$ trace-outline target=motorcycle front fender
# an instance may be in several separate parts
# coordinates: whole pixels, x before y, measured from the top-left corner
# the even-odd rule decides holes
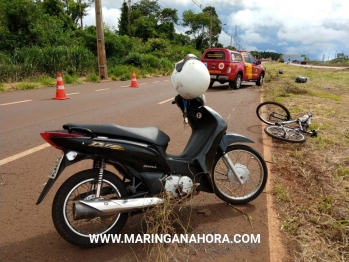
[[[52,175],[53,171],[49,176],[49,178],[38,199],[36,203],[36,205],[39,205],[45,197],[56,181],[60,175],[66,167],[76,163],[89,157],[85,154],[77,152],[78,153],[74,160],[70,161],[66,156],[66,153],[70,152],[68,151],[63,153],[62,159],[59,164],[60,165],[55,167],[58,169],[52,177]],[[58,161],[61,159],[57,160]]]
[[[225,152],[227,148],[230,144],[237,143],[254,143],[254,141],[242,135],[235,133],[225,133],[222,138],[220,143],[219,148],[222,151],[220,152]]]

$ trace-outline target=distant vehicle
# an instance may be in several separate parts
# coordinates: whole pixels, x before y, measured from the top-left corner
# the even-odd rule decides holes
[[[211,88],[215,81],[216,81],[222,84],[229,82],[229,89],[240,89],[242,81],[255,81],[257,86],[262,86],[266,70],[262,65],[260,61],[255,59],[250,53],[245,50],[237,50],[235,51],[223,48],[209,48],[204,51],[201,60],[207,67],[210,73],[211,79],[209,88],[210,86]]]

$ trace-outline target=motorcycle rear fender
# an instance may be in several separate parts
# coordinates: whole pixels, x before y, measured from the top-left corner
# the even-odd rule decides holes
[[[219,148],[221,152],[225,152],[227,148],[230,144],[237,143],[254,143],[254,141],[242,135],[235,133],[225,133],[222,138],[220,143]]]
[[[66,150],[68,151],[64,151],[64,154],[63,159],[60,165],[57,173],[54,178],[49,178],[36,203],[36,205],[40,204],[47,194],[51,188],[58,178],[65,168],[80,161],[85,159],[89,159],[90,157],[86,154],[79,152],[77,152],[77,155],[74,160],[71,161],[67,159],[66,154],[67,153],[72,150]]]

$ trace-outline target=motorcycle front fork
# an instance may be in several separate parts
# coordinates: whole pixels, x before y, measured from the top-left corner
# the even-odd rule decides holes
[[[231,172],[232,173],[228,172],[229,180],[232,181],[237,180],[241,185],[245,183],[245,181],[243,177],[239,175],[238,171],[236,169],[234,164],[229,157],[228,154],[224,154],[223,157],[223,161],[227,167],[227,168],[231,170]],[[234,177],[230,177],[233,175]],[[233,178],[235,177],[235,179]]]

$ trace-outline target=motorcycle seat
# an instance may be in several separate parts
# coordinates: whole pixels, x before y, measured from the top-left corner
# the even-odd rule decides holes
[[[69,130],[72,128],[81,128],[88,129],[98,136],[105,136],[116,139],[118,138],[125,139],[129,139],[133,140],[146,142],[155,144],[161,146],[166,146],[170,140],[170,137],[165,133],[159,129],[154,127],[144,127],[140,128],[128,127],[121,126],[114,124],[81,124],[67,123],[63,125],[64,130]]]

